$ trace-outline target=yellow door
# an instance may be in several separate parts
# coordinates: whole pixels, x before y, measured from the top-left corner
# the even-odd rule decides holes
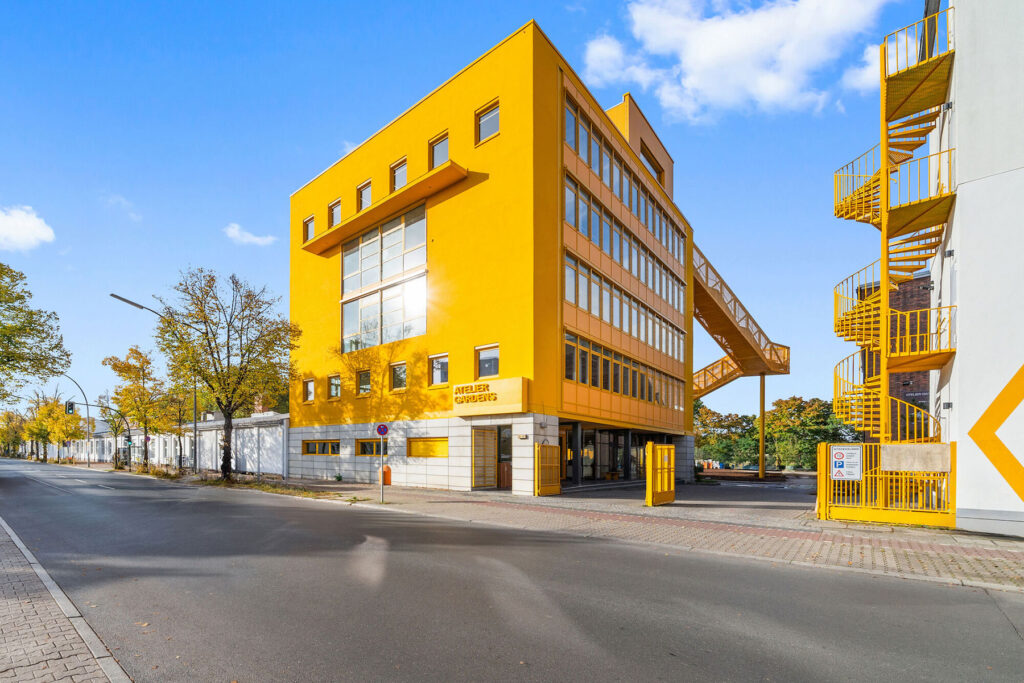
[[[498,456],[497,449],[498,436],[496,427],[472,428],[472,484],[473,488],[495,487],[497,483],[497,460]]]
[[[648,442],[646,446],[646,471],[647,487],[645,505],[650,506],[662,505],[674,502],[675,498],[675,445],[665,445]]]
[[[561,467],[560,462],[562,458],[560,446],[552,444],[535,444],[535,496],[558,495],[561,491]]]

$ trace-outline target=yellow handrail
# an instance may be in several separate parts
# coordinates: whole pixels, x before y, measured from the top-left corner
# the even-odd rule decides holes
[[[894,397],[890,397],[890,418],[892,422],[892,432],[889,440],[894,443],[928,443],[941,441],[941,434],[940,423],[936,417],[915,405]]]
[[[700,278],[709,291],[717,295],[723,307],[729,314],[739,329],[746,333],[755,346],[760,349],[765,358],[773,365],[775,370],[781,370],[783,365],[788,371],[789,348],[771,341],[715,268],[709,262],[697,246],[693,244],[694,275]]]
[[[883,41],[887,57],[886,72],[887,77],[897,74],[913,67],[944,55],[954,48],[953,17],[953,8],[948,8],[888,34]]]
[[[890,356],[904,356],[955,351],[956,347],[956,305],[904,312],[890,311]]]
[[[945,195],[951,192],[954,184],[953,166],[955,147],[910,160],[895,166],[890,171],[890,186],[889,209]]]
[[[736,362],[730,356],[725,356],[694,373],[693,380],[693,385],[694,393],[699,396],[707,392],[709,388],[720,382],[737,375],[741,370]]]
[[[838,169],[834,174],[835,194],[835,203],[837,207],[856,193],[861,192],[863,197],[866,193],[862,191],[877,173],[880,167],[880,144]],[[862,204],[859,199],[856,204]]]

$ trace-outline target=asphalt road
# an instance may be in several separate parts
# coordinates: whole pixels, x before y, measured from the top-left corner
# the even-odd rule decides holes
[[[919,680],[1024,680],[1024,595],[674,551],[589,539],[495,528],[245,491],[183,486],[144,478],[0,459],[0,513],[33,551],[135,680],[250,681],[373,680]]]

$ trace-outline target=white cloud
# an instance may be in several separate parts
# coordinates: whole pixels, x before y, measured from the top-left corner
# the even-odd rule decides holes
[[[29,206],[12,206],[10,207],[0,207],[0,251],[26,251],[45,243],[53,242],[55,238],[54,230]]]
[[[878,45],[869,45],[864,48],[860,65],[849,67],[844,73],[841,80],[842,86],[847,89],[866,93],[879,88],[880,84],[880,53]]]
[[[110,194],[103,197],[104,203],[109,207],[119,208],[124,211],[132,222],[141,222],[142,216],[134,210],[134,204],[122,195],[118,194]]]
[[[342,157],[346,156],[355,149],[359,144],[345,139],[342,143],[341,153]]]
[[[248,245],[267,246],[276,241],[277,237],[272,235],[260,236],[255,235],[245,230],[238,223],[231,223],[222,230],[229,239],[235,243],[241,245]]]
[[[753,106],[764,111],[819,109],[830,99],[826,88],[814,83],[817,73],[841,57],[849,41],[874,24],[881,6],[891,0],[858,0],[850,3],[833,0],[766,0],[753,8],[750,2],[719,0],[708,3],[701,0],[632,0],[628,5],[632,36],[638,46],[631,54],[617,38],[602,34],[588,43],[585,58],[587,79],[598,85],[635,83],[654,92],[668,115],[695,121],[712,119],[719,112]]]

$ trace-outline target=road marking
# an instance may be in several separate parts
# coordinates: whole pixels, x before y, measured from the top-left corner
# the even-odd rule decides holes
[[[69,490],[64,488],[31,476],[26,476],[26,478],[37,483],[53,488],[65,493],[73,493]]]
[[[85,481],[80,479],[74,479],[74,481],[84,484],[85,484],[89,483]]]
[[[97,484],[98,487],[111,490],[114,490],[114,487],[112,487],[100,484]]]

